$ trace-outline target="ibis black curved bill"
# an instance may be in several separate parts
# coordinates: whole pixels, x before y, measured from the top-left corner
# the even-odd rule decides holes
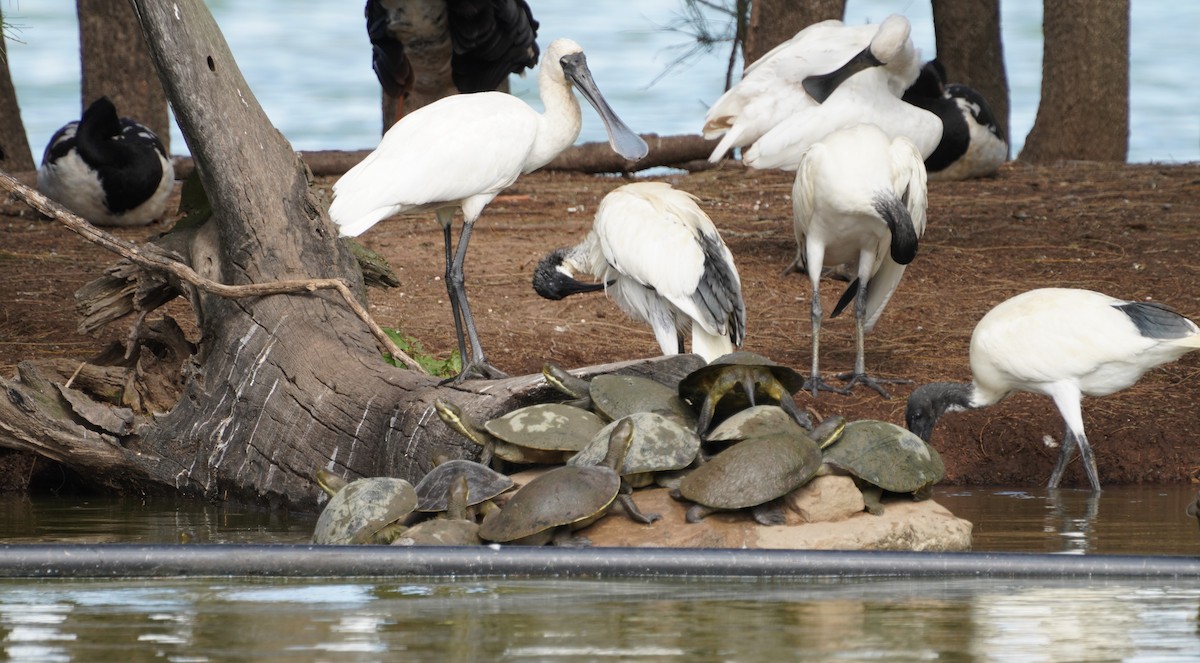
[[[604,122],[612,149],[626,159],[635,161],[645,157],[648,152],[648,145],[619,118],[609,105],[594,82],[592,75],[587,65],[584,53],[580,52],[564,56],[560,61],[564,74],[569,78],[584,97],[594,108]]]

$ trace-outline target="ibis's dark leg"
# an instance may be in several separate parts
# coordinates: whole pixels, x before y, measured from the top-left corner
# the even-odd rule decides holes
[[[439,209],[436,213],[437,219],[443,228],[445,259],[445,271],[444,278],[452,311],[453,322],[455,329],[458,348],[461,359],[465,365],[468,359],[466,351],[465,340],[458,300],[454,287],[452,278],[453,254],[452,230],[453,208]]]
[[[486,360],[473,319],[465,287],[464,263],[474,223],[474,219],[464,218],[464,223],[451,269],[448,274],[452,299],[457,299],[458,309],[470,348],[469,362],[467,356],[463,354],[463,371],[453,380],[457,382],[471,378],[496,379],[508,376],[504,373],[493,367]]]
[[[840,389],[829,384],[821,378],[819,370],[819,340],[821,320],[823,313],[819,291],[819,275],[817,279],[809,277],[812,284],[812,296],[810,312],[811,320],[812,356],[811,372],[809,377],[804,384],[804,388],[811,390],[813,397],[817,397],[819,391],[827,391],[846,395],[850,393],[848,389]]]
[[[855,298],[856,350],[855,368],[852,373],[838,374],[839,379],[848,380],[845,388],[847,392],[858,384],[863,384],[874,390],[886,399],[890,399],[890,394],[884,389],[883,384],[909,384],[912,380],[874,378],[868,375],[865,369],[865,335],[864,324],[866,313],[866,297],[868,281],[860,276],[860,286]]]

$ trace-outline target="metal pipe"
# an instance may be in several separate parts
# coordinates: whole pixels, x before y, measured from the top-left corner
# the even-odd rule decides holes
[[[1200,578],[1200,558],[1173,556],[1082,555],[1011,553],[952,553],[722,549],[518,547],[514,546],[438,547],[269,545],[156,545],[108,544],[100,545],[0,545],[0,578],[101,578],[250,576],[265,577],[530,577],[543,578],[834,577],[1129,578]]]

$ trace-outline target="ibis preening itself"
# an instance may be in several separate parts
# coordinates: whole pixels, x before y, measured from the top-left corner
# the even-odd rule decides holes
[[[578,246],[555,250],[540,261],[533,279],[535,292],[554,301],[573,294],[604,289],[627,314],[650,325],[664,355],[683,352],[683,335],[690,327],[693,352],[710,361],[731,352],[743,342],[745,331],[745,311],[739,277],[733,259],[712,221],[698,205],[695,197],[661,182],[642,182],[621,186],[605,196],[598,209],[592,230]],[[599,280],[588,284],[573,278],[582,272]]]
[[[68,123],[54,134],[46,147],[37,178],[38,190],[95,225],[128,226],[144,225],[162,217],[174,182],[173,165],[160,140],[150,129],[132,119],[119,117],[114,104],[106,97],[100,97],[85,110],[80,120]]]
[[[375,150],[337,181],[329,214],[344,236],[358,236],[386,217],[407,212],[433,210],[443,229],[447,269],[446,279],[460,352],[464,359],[464,372],[458,377],[502,375],[487,363],[471,314],[464,283],[463,267],[472,229],[486,204],[521,175],[543,166],[574,142],[581,129],[581,111],[572,90],[573,86],[594,106],[607,128],[611,147],[625,158],[638,160],[648,152],[647,144],[618,119],[594,83],[581,47],[569,39],[558,39],[547,48],[539,70],[539,89],[545,112],[539,113],[526,103],[506,93],[484,92],[446,97],[410,113],[388,130]],[[452,246],[451,225],[456,208],[463,211],[463,227],[456,248]],[[471,347],[468,356],[464,341],[464,330]]]
[[[986,100],[977,90],[966,85],[947,83],[945,71],[939,60],[934,59],[924,64],[917,81],[903,94],[904,101],[936,114],[944,127],[935,151],[926,156],[925,163],[929,179],[940,180],[961,180],[991,175],[1007,160],[1009,148],[1002,129]]]
[[[536,41],[538,24],[525,0],[368,0],[365,9],[368,36],[372,45],[372,65],[384,92],[397,101],[396,118],[430,101],[454,94],[496,90],[510,73],[521,73],[536,66],[539,50]],[[421,99],[416,103],[404,103],[413,91]]]
[[[881,77],[896,100],[917,77],[919,69],[919,57],[910,39],[911,26],[904,16],[891,15],[878,25],[848,26],[837,20],[828,20],[809,26],[747,67],[743,79],[715,102],[706,115],[703,133],[706,138],[721,138],[709,159],[715,163],[734,147],[745,147],[755,143],[765,134],[794,115],[821,105],[843,84],[865,69],[879,68]]]
[[[798,247],[796,260],[788,271],[804,271],[811,281],[812,373],[806,385],[816,397],[818,390],[846,393],[857,384],[864,384],[889,397],[880,380],[865,373],[864,335],[873,328],[898,285],[907,264],[913,260],[926,224],[926,176],[921,155],[914,144],[904,137],[891,138],[875,125],[862,124],[833,132],[807,149],[799,165],[793,189],[794,227]],[[822,312],[819,283],[823,266],[853,265],[856,276],[832,313],[836,315],[852,301],[856,327],[856,364],[844,388],[835,388],[824,381],[819,372],[819,336]]]
[[[907,403],[906,422],[909,429],[928,442],[939,417],[946,412],[987,407],[1018,391],[1051,396],[1064,421],[1065,429],[1059,457],[1048,484],[1050,488],[1057,488],[1077,448],[1092,491],[1101,491],[1093,452],[1085,434],[1081,408],[1082,396],[1105,396],[1132,386],[1147,370],[1177,359],[1200,346],[1200,330],[1194,322],[1159,303],[1127,301],[1084,289],[1049,288],[1032,290],[1008,299],[990,310],[977,324],[971,338],[969,356],[972,378],[970,383],[937,382],[924,385],[913,391]]]

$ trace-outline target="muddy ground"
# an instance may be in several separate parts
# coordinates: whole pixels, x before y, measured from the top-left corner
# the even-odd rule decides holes
[[[1114,165],[1071,163],[1039,168],[1012,162],[993,179],[929,185],[929,225],[917,256],[867,344],[867,368],[877,376],[927,381],[969,379],[967,348],[973,325],[990,307],[1019,292],[1043,286],[1087,287],[1125,298],[1160,300],[1194,318],[1200,316],[1199,268],[1194,259],[1200,247],[1200,165]],[[563,173],[540,173],[522,178],[486,210],[476,229],[468,258],[467,285],[489,359],[512,374],[536,372],[550,358],[571,368],[658,354],[650,329],[631,322],[601,294],[554,302],[541,299],[529,287],[533,268],[544,252],[581,240],[601,197],[622,179]],[[808,373],[810,358],[808,279],[780,274],[794,256],[789,174],[726,168],[665,178],[700,198],[738,261],[748,313],[747,348]],[[98,275],[115,258],[15,202],[0,203],[0,371],[9,376],[20,360],[62,356],[86,358],[104,341],[77,333],[73,291]],[[1200,353],[1154,371],[1127,392],[1085,402],[1085,419],[1103,483],[1194,482],[1199,476]],[[1047,480],[1058,452],[1045,441],[1060,436],[1062,423],[1048,398],[1019,394],[990,409],[946,417],[932,440],[946,462],[948,483],[1040,486]],[[371,291],[371,310],[379,322],[417,337],[431,353],[445,355],[454,348],[453,331],[444,288],[441,233],[431,215],[392,219],[368,231],[363,241],[390,260],[403,284],[394,291]],[[862,387],[852,395],[797,396],[799,404],[818,413],[903,422],[904,401],[912,386],[900,385],[889,401]],[[850,369],[854,358],[853,319],[845,315],[823,324],[821,365],[825,375]],[[116,234],[138,241],[166,228],[157,224]],[[839,296],[843,284],[829,281],[822,291],[827,312]],[[1087,485],[1077,465],[1069,471],[1063,485]],[[187,308],[176,304],[173,314],[186,318]]]

